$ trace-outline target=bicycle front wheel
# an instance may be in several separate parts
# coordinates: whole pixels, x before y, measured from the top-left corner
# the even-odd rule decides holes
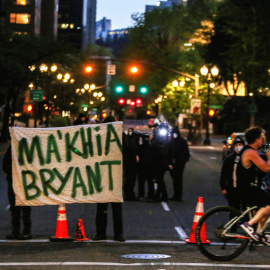
[[[219,206],[211,209],[205,212],[203,216],[199,220],[196,229],[195,236],[196,234],[196,242],[199,248],[203,255],[212,260],[219,261],[226,261],[234,259],[242,253],[246,247],[249,241],[248,237],[240,226],[240,221],[237,222],[236,220],[241,214],[241,212],[232,207],[226,206]]]

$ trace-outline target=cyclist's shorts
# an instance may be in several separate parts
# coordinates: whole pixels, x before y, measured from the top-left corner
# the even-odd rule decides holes
[[[258,206],[258,208],[265,207],[266,205],[270,205],[270,194],[266,191],[256,187],[245,190],[241,190],[243,191],[239,192],[240,199],[249,206],[251,207],[254,206]]]

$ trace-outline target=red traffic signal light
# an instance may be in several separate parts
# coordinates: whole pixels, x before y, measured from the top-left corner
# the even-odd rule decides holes
[[[136,104],[136,102],[135,101],[131,101],[130,104],[130,106],[135,106]]]
[[[216,113],[217,112],[213,109],[209,109],[208,114],[210,117],[214,117]]]
[[[124,105],[125,103],[125,99],[124,98],[120,98],[119,100],[118,98],[118,104],[120,105]]]
[[[32,112],[33,108],[33,106],[32,105],[28,105],[27,108],[27,112],[30,112],[28,113]]]
[[[142,100],[138,98],[137,100],[136,98],[136,105],[138,106],[142,106]]]

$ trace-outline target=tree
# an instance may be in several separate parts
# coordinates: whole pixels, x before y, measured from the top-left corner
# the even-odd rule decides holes
[[[221,75],[224,82],[228,81],[235,82],[235,78],[239,82],[244,81],[249,92],[256,93],[259,88],[269,86],[269,75],[268,73],[270,57],[269,53],[270,45],[270,38],[268,34],[270,30],[270,18],[268,12],[270,8],[269,1],[258,0],[254,1],[250,0],[243,0],[239,1],[233,0],[225,0],[220,4],[215,21],[215,33],[209,46],[208,55],[208,61],[214,62],[219,66]]]
[[[40,85],[45,79],[43,75],[37,71],[32,73],[29,67],[34,65],[38,66],[42,63],[52,63],[61,62],[62,64],[67,63],[68,59],[66,51],[67,46],[59,42],[54,39],[44,38],[28,34],[23,34],[21,35],[10,32],[2,28],[0,30],[0,77],[1,75],[0,84],[0,92],[4,99],[5,108],[3,120],[3,124],[1,134],[0,141],[5,142],[8,137],[8,128],[9,116],[15,112],[19,101],[22,102],[24,98],[24,94],[30,82],[33,82]]]
[[[184,44],[189,41],[195,30],[201,24],[190,14],[188,9],[182,5],[176,5],[171,8],[161,9],[157,8],[150,12],[143,14],[133,14],[133,19],[135,22],[135,26],[130,29],[129,43],[123,54],[124,57],[134,59],[148,61],[147,62],[173,69],[181,69],[182,71],[195,73],[194,65],[190,65],[191,59],[195,62],[198,61],[198,54],[191,50],[186,50]],[[148,79],[151,83],[155,95],[175,76],[174,74],[163,70],[147,66],[144,70],[147,74]],[[183,62],[187,60],[189,62]]]

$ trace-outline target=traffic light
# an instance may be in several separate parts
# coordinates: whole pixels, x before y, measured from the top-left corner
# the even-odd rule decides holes
[[[125,99],[124,98],[120,98],[119,100],[118,98],[118,104],[120,105],[124,105],[125,103]]]
[[[137,100],[136,98],[136,106],[142,106],[142,101],[139,97]]]
[[[33,104],[32,106],[31,104],[27,106],[27,112],[29,113],[33,111]]]
[[[115,87],[115,88],[116,93],[120,94],[118,93],[123,93],[123,89],[124,90],[122,86],[120,85],[119,85]]]
[[[147,110],[146,113],[146,115],[151,115],[151,110]]]
[[[208,113],[209,117],[214,117],[216,113],[217,112],[213,109],[209,109]]]
[[[94,68],[90,65],[86,65],[84,69],[84,71],[87,75],[88,74],[92,73],[93,69]]]
[[[136,102],[132,100],[131,102],[130,100],[130,106],[135,106],[136,104]]]
[[[102,113],[102,118],[106,118],[107,117],[107,113],[105,112]]]
[[[134,66],[130,67],[130,71],[133,75],[134,74],[138,73],[139,70],[137,66]]]
[[[140,88],[140,93],[145,94],[147,94],[148,90],[147,87],[144,86]]]

